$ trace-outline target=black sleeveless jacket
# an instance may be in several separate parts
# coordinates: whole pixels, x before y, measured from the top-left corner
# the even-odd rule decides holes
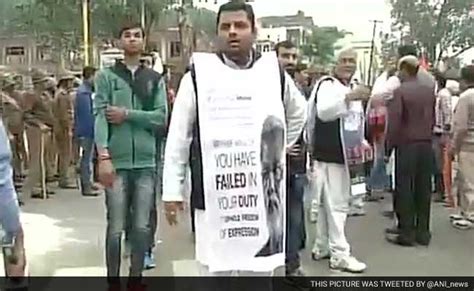
[[[341,119],[327,122],[322,121],[317,115],[317,110],[316,113],[316,121],[314,127],[313,137],[311,142],[312,144],[312,158],[321,162],[341,164],[345,163],[342,141],[341,130]],[[320,81],[316,90],[315,91],[315,99],[316,107],[319,98],[318,93],[321,84],[325,82],[332,82],[335,80],[328,78]]]

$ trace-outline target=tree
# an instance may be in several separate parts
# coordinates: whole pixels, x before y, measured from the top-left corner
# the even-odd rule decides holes
[[[189,20],[191,24],[196,30],[201,31],[205,33],[210,36],[216,34],[216,28],[217,14],[213,11],[207,9],[201,8],[190,8],[188,10]]]
[[[474,46],[474,18],[469,14],[474,4],[473,0],[391,0],[392,8],[393,6],[392,15],[394,19],[397,30],[401,31],[407,29],[412,39],[417,43],[419,47],[424,49],[428,57],[431,62],[439,62],[443,56],[452,50],[454,54],[450,57],[456,56]]]
[[[82,21],[78,15],[81,15],[81,1],[73,0],[38,0],[34,1],[18,1],[14,15],[11,16],[9,29],[17,33],[23,33],[35,36],[42,46],[51,47],[54,61],[58,61],[61,63],[69,57],[70,53],[75,53],[80,45]]]
[[[51,46],[53,53],[53,60],[57,61],[67,59],[71,53],[78,53],[81,47],[83,31],[82,18],[82,0],[17,0],[15,12],[8,20],[8,29],[17,33],[23,33],[35,36],[42,45]],[[128,19],[140,21],[143,12],[145,17],[145,33],[149,35],[161,16],[175,0],[137,0],[124,2],[115,0],[93,0],[91,4],[91,32],[97,41],[116,39],[121,24]],[[10,8],[5,3],[0,8]]]
[[[335,51],[337,49],[336,45],[337,41],[345,37],[349,33],[345,31],[338,30],[338,27],[314,27],[308,39],[307,44],[302,47],[302,51],[303,55],[309,58],[314,63],[322,65],[326,65],[330,64],[333,60]]]
[[[132,19],[136,21],[140,21],[142,17],[142,13],[144,13],[145,23],[144,31],[146,35],[150,35],[153,29],[158,23],[161,17],[163,17],[165,13],[171,10],[171,5],[175,3],[175,0],[140,0],[128,1],[124,4],[113,0],[95,0],[92,11],[92,19],[93,35],[107,39],[113,39],[117,37],[120,28],[120,24],[128,19]],[[149,48],[150,44],[147,38],[147,48]]]

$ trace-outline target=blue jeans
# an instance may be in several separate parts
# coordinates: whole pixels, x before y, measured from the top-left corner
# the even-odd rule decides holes
[[[20,210],[19,205],[17,199],[13,199],[10,201],[5,203],[0,200],[0,225],[6,233],[11,234],[15,234],[19,231],[21,227],[20,218]]]
[[[386,164],[384,160],[385,158],[385,149],[384,142],[380,142],[375,144],[374,154],[374,161],[369,180],[369,186],[368,184],[370,190],[377,190],[382,191],[389,187],[390,181],[388,176],[386,172]]]
[[[155,189],[152,208],[150,215],[149,228],[150,226],[149,247],[148,252],[152,253],[152,251],[155,246],[155,238],[158,226],[158,218],[157,199],[161,199],[162,185],[163,159],[163,152],[165,143],[157,140],[156,147],[156,170],[155,185]],[[130,221],[128,221],[126,227],[125,240],[129,242],[131,227]]]
[[[94,140],[90,138],[80,137],[79,140],[79,144],[82,149],[82,155],[80,163],[80,170],[81,190],[83,193],[92,190],[92,168],[94,153]]]
[[[292,272],[299,268],[301,264],[300,260],[299,251],[305,248],[306,235],[304,213],[304,197],[305,187],[307,183],[307,178],[305,174],[291,174],[288,182],[287,201],[287,213],[286,217],[287,222],[286,251],[286,266],[287,272]]]
[[[137,278],[142,276],[144,256],[149,247],[149,240],[150,232],[149,221],[154,201],[155,185],[155,169],[149,168],[150,169],[117,170],[116,177],[113,187],[105,189],[106,195],[107,223],[106,246],[107,275],[110,278],[118,279],[120,274],[121,254],[121,242],[122,234],[126,229],[127,221],[131,227],[130,232],[131,258],[130,277]]]

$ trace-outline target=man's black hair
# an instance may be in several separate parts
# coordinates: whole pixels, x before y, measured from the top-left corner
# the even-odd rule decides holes
[[[288,40],[287,40],[279,42],[275,45],[274,50],[275,50],[277,54],[279,54],[279,50],[280,48],[291,49],[296,48],[296,45],[292,42]]]
[[[145,38],[145,31],[141,24],[138,22],[128,20],[121,26],[118,36],[119,40],[120,39],[125,31],[138,28],[141,30],[143,38],[144,36]]]
[[[461,74],[460,72],[461,78],[462,80],[471,85],[474,85],[474,65],[470,65],[466,66],[461,69]]]
[[[409,44],[411,45],[403,45],[398,48],[398,54],[399,58],[401,58],[409,55],[418,56],[418,51],[415,45]]]
[[[87,66],[83,68],[83,70],[82,75],[84,79],[88,79],[95,74],[96,70],[97,69],[91,66]]]
[[[247,17],[250,22],[252,27],[252,31],[255,32],[256,28],[256,25],[255,14],[252,6],[244,2],[240,1],[236,1],[234,0],[220,6],[217,16],[217,20],[216,24],[217,30],[218,28],[221,16],[222,13],[227,12],[232,12],[243,11],[246,13]]]

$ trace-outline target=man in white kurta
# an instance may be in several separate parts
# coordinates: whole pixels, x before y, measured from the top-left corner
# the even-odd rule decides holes
[[[351,83],[357,64],[357,54],[352,48],[340,52],[333,76],[323,77],[315,87],[309,102],[309,109],[307,136],[315,166],[316,178],[315,184],[320,208],[318,212],[317,227],[317,235],[312,252],[312,258],[317,261],[329,258],[329,267],[334,270],[356,273],[364,272],[367,266],[351,255],[350,246],[345,235],[345,225],[352,198],[365,192],[365,183],[360,183],[355,175],[356,165],[359,169],[364,160],[363,152],[366,145],[363,132],[364,116],[362,101],[367,100],[370,93],[367,87]]]
[[[193,57],[195,74],[188,72],[182,79],[174,106],[165,153],[163,196],[167,218],[171,224],[176,223],[176,215],[184,199],[184,186],[187,166],[189,162],[191,144],[194,138],[193,131],[195,124],[198,120],[202,130],[201,136],[202,154],[202,170],[206,173],[213,171],[205,158],[206,150],[211,148],[206,141],[211,132],[217,136],[235,132],[236,138],[245,138],[242,129],[245,125],[240,123],[228,128],[227,133],[223,132],[222,124],[210,122],[212,116],[230,124],[233,120],[225,121],[225,113],[222,108],[216,107],[209,111],[209,116],[202,116],[203,112],[211,107],[215,103],[203,101],[213,99],[224,107],[235,101],[223,102],[222,98],[225,86],[229,85],[229,96],[236,94],[250,100],[259,99],[261,103],[258,108],[248,108],[254,113],[248,116],[250,124],[264,111],[268,115],[281,116],[286,132],[285,148],[294,144],[300,135],[305,121],[306,102],[289,76],[285,74],[282,85],[279,78],[278,61],[273,53],[259,57],[252,49],[252,44],[255,37],[255,17],[250,5],[242,3],[230,3],[221,6],[218,22],[219,50],[220,59],[213,54],[197,54]],[[201,264],[201,275],[229,276],[237,271],[240,275],[270,275],[275,268],[284,265],[284,253],[267,260],[258,260],[261,256],[265,257],[273,252],[266,246],[252,257],[242,258],[237,255],[247,245],[236,246],[233,260],[224,259],[216,260],[216,254],[223,245],[214,243],[214,226],[221,223],[213,219],[208,210],[195,209],[196,237],[196,260]],[[271,242],[274,230],[283,227],[276,222],[276,227],[269,227],[270,231],[265,237]],[[261,127],[254,128],[248,127],[248,135],[263,131]],[[241,84],[244,80],[249,86],[240,86],[240,93],[234,84]],[[264,154],[261,158],[262,176],[264,171]],[[248,221],[240,223],[243,228],[252,223]],[[273,204],[275,200],[265,200],[266,205]],[[211,203],[205,193],[206,198],[206,209]],[[256,74],[260,69],[270,74]],[[267,214],[267,221],[271,221],[272,214]],[[206,179],[204,189],[206,193],[208,183]],[[229,80],[230,76],[235,76],[234,80]],[[204,92],[209,96],[202,97]],[[268,69],[274,65],[274,70]],[[199,119],[196,113],[201,113]],[[233,110],[240,110],[234,106]],[[242,116],[235,116],[236,120]],[[284,208],[280,213],[284,215]],[[279,197],[281,202],[284,197]]]

